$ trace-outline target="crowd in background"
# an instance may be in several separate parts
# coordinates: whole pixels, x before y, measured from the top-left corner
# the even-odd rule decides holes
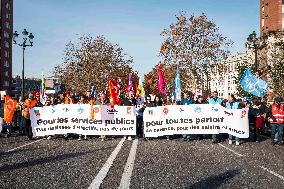
[[[282,103],[283,99],[276,95],[272,104],[268,104],[266,98],[256,99],[253,100],[248,98],[242,99],[236,99],[234,95],[230,94],[227,99],[218,98],[218,92],[214,91],[211,96],[205,99],[200,95],[194,96],[194,94],[190,92],[184,92],[183,97],[181,101],[176,101],[170,96],[160,96],[152,94],[147,95],[144,97],[136,97],[133,91],[129,91],[125,97],[121,100],[119,105],[126,106],[135,106],[137,113],[137,133],[136,137],[143,137],[143,113],[146,107],[152,107],[168,105],[179,105],[202,104],[219,104],[228,109],[236,109],[249,108],[250,141],[260,142],[262,134],[270,132],[271,142],[272,145],[283,145],[284,108]],[[34,107],[51,106],[59,104],[82,104],[105,105],[109,105],[110,103],[108,96],[102,92],[93,98],[90,94],[90,90],[84,94],[80,95],[75,95],[71,93],[67,94],[57,94],[48,96],[45,100],[45,104],[41,104],[40,97],[29,94],[25,101],[21,96],[17,101],[16,109],[11,123],[4,123],[2,118],[2,124],[4,136],[9,137],[11,136],[12,130],[19,135],[24,135],[28,137],[28,139],[33,139],[30,119],[28,110]],[[236,145],[240,145],[240,138],[231,135],[227,136],[226,134],[210,135],[196,135],[190,134],[188,135],[184,135],[180,138],[185,141],[198,140],[212,138],[213,143],[217,143],[228,138],[229,144],[236,143]],[[82,140],[82,135],[76,136],[72,134],[63,135],[67,139],[79,138],[77,140]],[[0,117],[3,117],[4,98],[2,96],[0,104]],[[166,136],[167,140],[179,136]],[[100,136],[101,140],[106,140],[107,136]],[[47,139],[51,139],[54,136],[47,136]],[[88,139],[85,135],[83,139]],[[127,138],[130,140],[133,138],[129,137]]]

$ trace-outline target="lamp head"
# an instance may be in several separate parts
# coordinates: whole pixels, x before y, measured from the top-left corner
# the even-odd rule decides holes
[[[22,33],[25,37],[29,34],[25,28]]]
[[[18,43],[16,41],[19,35],[16,30],[13,34],[13,40],[14,44]]]
[[[33,43],[34,36],[31,32],[28,37],[29,37],[29,41],[31,44],[32,47]]]

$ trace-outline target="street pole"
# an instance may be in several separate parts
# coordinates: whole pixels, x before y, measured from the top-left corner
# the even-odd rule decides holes
[[[254,44],[255,56],[255,66],[254,64],[255,68],[255,72],[257,72],[258,66],[257,58],[258,60],[257,51],[258,49],[256,44]]]
[[[29,46],[31,47],[33,46],[33,42],[34,36],[31,32],[30,34],[25,28],[22,33],[23,37],[23,41],[20,43],[17,42],[17,39],[19,35],[16,30],[13,34],[13,43],[21,47],[23,51],[23,60],[22,67],[23,65],[22,72],[22,78],[21,95],[24,100],[25,91],[24,70],[24,62],[25,48]],[[27,44],[27,40],[29,39],[29,44]]]
[[[25,92],[24,77],[24,57],[25,47],[23,47],[23,63],[22,67],[23,65],[22,70],[22,91],[21,94],[23,100],[24,98]]]

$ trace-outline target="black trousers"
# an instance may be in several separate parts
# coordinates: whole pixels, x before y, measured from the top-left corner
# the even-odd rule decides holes
[[[138,137],[142,137],[143,135],[143,116],[137,116],[136,119],[136,133]]]
[[[260,128],[256,128],[255,126],[254,131],[254,139],[253,137],[254,142],[259,141],[260,141],[261,129]]]
[[[28,119],[24,117],[23,118],[23,126],[25,129],[25,135],[30,139],[32,139],[33,134],[32,133],[31,123],[30,119]]]

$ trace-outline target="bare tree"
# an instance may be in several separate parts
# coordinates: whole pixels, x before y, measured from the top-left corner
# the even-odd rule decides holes
[[[113,44],[106,40],[105,37],[101,36],[94,38],[90,36],[81,36],[78,43],[69,42],[66,46],[64,53],[64,61],[62,65],[59,65],[54,68],[54,74],[60,77],[63,83],[73,90],[84,91],[88,90],[92,82],[98,91],[104,91],[108,89],[107,85],[110,79],[116,80],[120,79],[123,86],[128,84],[128,74],[132,73],[134,82],[138,83],[138,73],[133,70],[133,59],[126,54],[121,47],[120,48],[117,44]]]
[[[222,35],[219,31],[219,29],[213,21],[209,20],[205,14],[196,17],[192,15],[188,17],[185,12],[181,12],[176,18],[178,22],[171,24],[169,28],[163,30],[160,35],[164,37],[164,40],[161,45],[160,54],[166,64],[179,64],[179,68],[181,69],[181,76],[184,78],[189,78],[185,85],[191,86],[196,83],[197,87],[201,87],[202,90],[209,90],[210,88],[209,83],[211,75],[214,74],[214,70],[220,72],[224,69],[222,64],[216,64],[226,58],[230,53],[228,49],[232,45],[232,41]],[[218,69],[213,69],[217,67]]]

